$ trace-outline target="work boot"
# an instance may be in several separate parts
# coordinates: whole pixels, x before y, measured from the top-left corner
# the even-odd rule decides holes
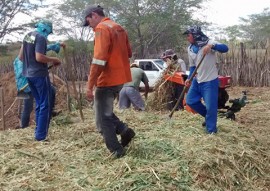
[[[130,128],[126,128],[128,129],[125,129],[123,133],[121,133],[121,145],[124,147],[128,145],[131,141],[134,136],[135,136],[135,132]]]
[[[113,152],[113,155],[115,159],[120,158],[124,156],[126,151],[125,150],[122,146],[121,148]]]
[[[206,126],[206,122],[205,120],[202,124],[202,127],[205,127]]]
[[[61,111],[52,111],[51,116],[54,117],[55,117],[61,113]]]

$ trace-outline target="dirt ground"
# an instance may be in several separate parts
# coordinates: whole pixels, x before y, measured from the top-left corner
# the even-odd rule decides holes
[[[236,113],[236,121],[241,124],[244,128],[245,129],[247,129],[252,132],[254,136],[259,135],[263,137],[264,137],[265,141],[269,143],[270,143],[269,135],[270,131],[270,88],[268,87],[231,87],[227,89],[230,97],[230,99],[240,98],[241,96],[241,92],[243,91],[247,91],[247,96],[248,102],[245,107],[243,107],[240,111]]]
[[[242,91],[247,91],[247,98],[249,103],[239,112],[236,113],[236,121],[247,127],[252,131],[256,131],[258,133],[262,133],[268,130],[270,125],[270,87],[228,87],[227,90],[231,99],[241,98],[242,94]],[[12,72],[1,75],[0,82],[0,87],[4,87],[4,111],[6,112],[10,107],[16,98],[17,92],[15,85],[15,81],[14,74]],[[56,110],[58,111],[67,109],[66,96],[66,89],[64,81],[55,76],[53,79],[55,85],[57,89],[56,100]],[[17,100],[14,105],[10,110],[5,117],[6,125],[6,129],[14,129],[19,126],[18,105],[19,101]],[[35,123],[34,122],[33,117],[33,111],[32,116],[31,124]],[[228,101],[227,105],[231,105]]]
[[[0,85],[4,90],[4,113],[6,113],[5,118],[5,129],[15,129],[19,127],[19,122],[20,124],[19,117],[20,109],[19,105],[24,101],[17,99],[16,100],[17,92],[17,91],[15,83],[15,76],[13,72],[11,72],[1,75],[0,80]],[[56,76],[50,79],[53,80],[54,83],[53,83],[57,90],[56,95],[56,101],[55,110],[58,111],[66,110],[67,106],[66,89],[65,82]],[[34,112],[32,112],[30,121],[30,125],[34,124]],[[1,125],[0,130],[3,130],[3,127]],[[1,110],[2,106],[0,105]]]

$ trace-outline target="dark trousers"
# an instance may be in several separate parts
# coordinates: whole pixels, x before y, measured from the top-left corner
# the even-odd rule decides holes
[[[23,102],[23,107],[21,115],[21,128],[25,128],[29,126],[31,112],[33,111],[33,104],[34,98],[31,92],[27,93],[29,95],[29,99],[24,99]],[[56,90],[54,86],[51,86],[50,97],[51,110],[49,111],[51,112],[50,115],[51,117],[51,114],[54,108],[55,104],[55,100]]]
[[[118,140],[117,135],[117,134],[121,134],[127,127],[125,125],[113,112],[113,103],[116,96],[119,92],[121,90],[122,86],[115,86],[111,87],[100,87],[96,88],[95,93],[95,98],[94,102],[95,106],[95,112],[96,126],[98,130],[102,135],[104,139],[106,145],[110,152],[114,152],[120,149],[122,149],[122,147]]]
[[[175,97],[174,102],[174,106],[177,102],[177,101],[181,94],[184,88],[184,85],[179,85],[181,84],[174,83],[175,90],[174,95],[174,99]],[[183,102],[184,96],[183,96],[180,101],[177,107],[177,109],[183,109]]]
[[[29,99],[24,99],[23,102],[23,107],[21,115],[21,128],[25,128],[29,126],[30,118],[31,113],[33,109],[33,104],[34,98],[31,92],[27,93],[29,95]]]

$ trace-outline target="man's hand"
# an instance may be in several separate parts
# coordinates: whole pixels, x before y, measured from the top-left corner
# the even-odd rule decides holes
[[[66,48],[66,44],[63,42],[61,42],[60,45],[61,47]]]
[[[146,101],[148,97],[148,93],[144,93],[143,95],[145,98]]]
[[[185,86],[189,88],[191,86],[191,82],[188,78],[185,82]]]
[[[86,97],[89,101],[93,101],[94,99],[93,89],[87,89],[86,93]]]
[[[58,66],[61,65],[61,60],[57,58],[55,58],[53,62],[52,62],[54,66]]]
[[[208,44],[203,48],[203,55],[205,55],[211,52],[211,50],[213,46],[214,45]]]

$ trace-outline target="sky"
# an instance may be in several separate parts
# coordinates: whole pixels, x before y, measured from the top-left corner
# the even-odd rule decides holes
[[[202,12],[206,15],[206,18],[205,18],[208,22],[212,22],[218,26],[221,27],[225,27],[234,25],[239,24],[239,17],[249,18],[246,16],[253,14],[257,14],[262,13],[264,8],[269,8],[270,10],[270,0],[209,0],[209,2],[205,3],[206,8],[207,9]]]

